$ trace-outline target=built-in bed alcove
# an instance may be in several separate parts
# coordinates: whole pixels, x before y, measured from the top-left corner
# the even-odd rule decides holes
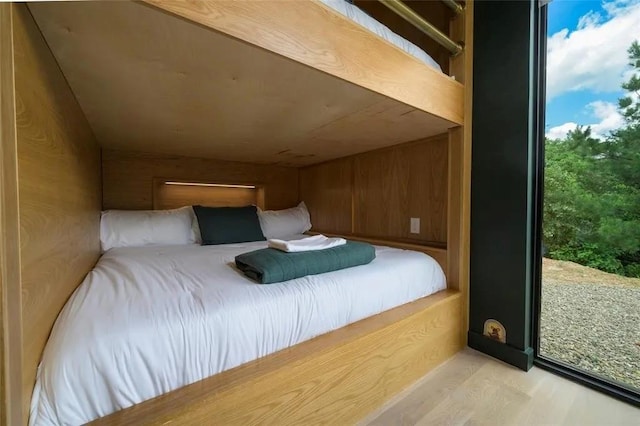
[[[27,424],[38,365],[59,312],[100,257],[100,211],[112,209],[155,210],[194,204],[235,206],[255,204],[264,210],[280,210],[306,202],[314,228],[308,231],[426,253],[436,260],[446,275],[447,289],[373,316],[98,419],[95,424],[207,424],[213,419],[220,424],[303,424],[355,422],[462,348],[466,341],[471,123],[472,2],[407,1],[408,8],[398,1],[354,1],[378,27],[364,28],[361,16],[339,1],[149,1],[141,2],[52,2],[0,5],[0,226],[3,236],[0,249],[2,327],[1,424]],[[410,218],[420,219],[419,230],[411,230]]]

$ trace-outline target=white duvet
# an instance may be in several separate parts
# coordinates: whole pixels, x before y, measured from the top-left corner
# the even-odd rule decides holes
[[[371,264],[276,284],[260,285],[243,276],[232,264],[235,255],[267,246],[265,242],[200,247],[196,245],[129,248],[116,248],[106,252],[66,304],[55,324],[41,361],[31,404],[30,425],[77,425],[111,413],[309,339],[388,309],[434,293],[446,287],[444,275],[436,261],[422,253],[376,246],[376,258]]]

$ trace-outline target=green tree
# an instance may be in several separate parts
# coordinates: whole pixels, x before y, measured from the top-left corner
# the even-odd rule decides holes
[[[629,94],[619,100],[619,110],[625,119],[625,126],[613,132],[603,141],[593,138],[589,127],[579,127],[568,133],[564,140],[546,140],[544,231],[544,241],[550,257],[562,260],[568,260],[606,271],[640,278],[640,43],[634,42],[628,50],[630,62],[636,72],[622,86]]]
[[[626,120],[626,126],[613,132],[607,144],[606,154],[611,161],[610,165],[625,183],[636,188],[640,188],[640,44],[635,40],[628,50],[629,58],[629,63],[634,69],[634,74],[622,86],[629,94],[619,100],[619,110]]]
[[[629,95],[619,99],[619,109],[629,124],[636,124],[640,123],[640,103],[638,103],[638,95],[640,95],[640,76],[633,74],[628,81],[622,84],[622,88],[629,92]],[[627,51],[629,56],[629,64],[633,67],[635,71],[640,71],[640,45],[638,41],[634,41]],[[631,94],[636,94],[635,102]]]

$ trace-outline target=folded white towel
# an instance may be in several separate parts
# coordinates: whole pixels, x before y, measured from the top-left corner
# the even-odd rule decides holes
[[[286,252],[299,252],[321,250],[330,248],[346,244],[346,240],[342,238],[329,238],[323,235],[315,235],[315,236],[289,241],[277,239],[268,239],[268,247],[280,250]]]

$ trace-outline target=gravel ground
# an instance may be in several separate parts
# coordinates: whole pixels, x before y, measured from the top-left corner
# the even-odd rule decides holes
[[[545,259],[543,273],[541,328],[541,354],[567,363],[584,370],[604,376],[640,389],[640,280],[621,277],[577,265],[569,262],[562,262]]]

